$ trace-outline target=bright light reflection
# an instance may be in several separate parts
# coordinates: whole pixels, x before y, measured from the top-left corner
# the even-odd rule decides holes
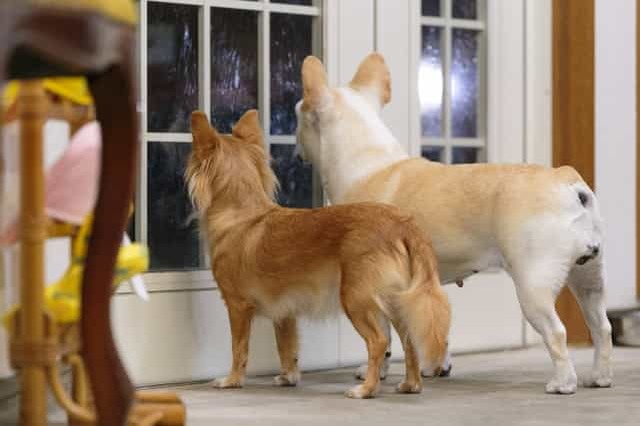
[[[442,103],[443,83],[442,66],[423,60],[420,64],[419,69],[418,82],[418,86],[421,109],[424,110],[440,108]]]

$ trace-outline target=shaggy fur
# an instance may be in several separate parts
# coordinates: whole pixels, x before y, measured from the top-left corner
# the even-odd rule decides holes
[[[340,305],[366,343],[369,354],[369,373],[364,383],[349,390],[346,395],[356,398],[373,398],[379,386],[379,370],[384,360],[389,338],[382,325],[391,320],[401,337],[407,354],[407,371],[405,380],[397,388],[399,392],[409,393],[420,392],[422,388],[418,353],[427,366],[439,366],[445,354],[450,321],[450,311],[446,295],[441,287],[430,243],[409,216],[400,214],[394,207],[371,203],[364,203],[306,210],[282,208],[273,202],[273,194],[277,184],[266,155],[256,111],[249,111],[240,119],[230,136],[220,135],[211,127],[205,115],[199,112],[192,113],[193,150],[186,172],[190,194],[201,215],[201,226],[208,237],[211,249],[212,270],[228,309],[232,337],[233,363],[229,376],[215,381],[214,386],[220,388],[240,387],[244,380],[251,323],[254,314],[261,314],[273,319],[282,371],[275,379],[277,385],[295,385],[299,379],[296,316],[320,317],[339,311]]]
[[[347,87],[329,88],[322,62],[314,57],[306,58],[302,70],[304,98],[297,106],[298,124],[297,135],[304,154],[320,172],[331,202],[335,204],[366,201],[388,202],[413,215],[417,223],[432,239],[442,281],[452,283],[491,267],[503,267],[514,280],[518,297],[525,317],[543,337],[554,364],[554,375],[545,389],[551,393],[574,393],[577,387],[577,377],[566,346],[566,331],[554,308],[554,300],[566,283],[580,303],[595,346],[595,360],[592,374],[584,381],[588,386],[602,387],[611,386],[611,327],[606,315],[602,263],[602,222],[596,197],[577,172],[568,166],[554,169],[531,165],[504,165],[492,164],[444,165],[419,158],[410,158],[380,118],[380,110],[391,98],[390,74],[381,55],[373,53],[363,61],[351,83]]]

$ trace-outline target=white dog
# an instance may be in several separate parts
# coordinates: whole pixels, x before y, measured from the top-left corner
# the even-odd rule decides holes
[[[494,164],[444,165],[419,158],[410,158],[379,117],[381,109],[391,98],[390,75],[383,58],[374,52],[363,61],[350,84],[340,88],[328,88],[326,73],[321,62],[316,57],[307,57],[302,68],[304,98],[296,107],[298,123],[297,137],[303,156],[319,170],[330,201],[335,204],[369,200],[394,204],[413,214],[421,227],[432,239],[443,283],[452,283],[491,267],[503,267],[513,278],[522,310],[528,321],[542,336],[554,365],[554,375],[545,387],[548,393],[572,394],[577,390],[577,377],[567,349],[565,328],[555,310],[554,301],[566,283],[580,303],[595,346],[595,356],[592,375],[583,382],[588,387],[610,387],[612,379],[610,360],[612,350],[611,327],[605,312],[602,253],[602,225],[597,201],[593,193],[574,169],[566,166],[554,169],[531,165],[498,165]],[[448,372],[450,366],[446,363],[441,369]],[[426,376],[435,372],[422,370]]]

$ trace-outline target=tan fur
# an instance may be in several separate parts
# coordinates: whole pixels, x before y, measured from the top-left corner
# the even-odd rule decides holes
[[[321,105],[324,94],[325,96],[324,90],[327,86],[327,76],[323,65],[319,59],[313,56],[308,56],[304,61],[302,67],[305,71],[302,77],[303,79],[303,95],[307,108],[319,108]]]
[[[221,135],[211,129],[205,115],[197,112],[192,115],[194,148],[186,173],[191,195],[201,214],[201,224],[209,238],[213,272],[228,309],[232,332],[233,362],[230,376],[214,383],[218,387],[240,387],[245,374],[251,320],[256,313],[273,318],[282,370],[275,382],[280,385],[295,385],[298,378],[296,316],[323,316],[341,306],[367,344],[370,373],[363,384],[348,391],[348,396],[362,398],[374,397],[379,385],[378,372],[383,361],[388,341],[382,327],[383,321],[391,320],[395,324],[407,350],[407,378],[398,388],[401,392],[420,392],[421,383],[417,353],[423,354],[425,362],[439,364],[446,351],[450,312],[446,296],[441,288],[431,246],[410,217],[389,206],[373,203],[364,203],[306,210],[282,208],[272,201],[275,180],[264,149],[255,110],[245,114],[231,136]]]
[[[358,68],[355,75],[350,83],[351,87],[357,90],[366,90],[374,87],[383,106],[391,101],[391,77],[383,56],[377,53],[370,53],[363,61]]]
[[[345,195],[343,202],[382,201],[395,205],[412,214],[422,229],[433,239],[441,269],[445,269],[447,281],[468,275],[470,269],[482,269],[482,264],[475,264],[470,267],[458,261],[457,254],[490,251],[487,242],[494,238],[505,244],[529,217],[552,214],[565,207],[557,202],[558,194],[547,189],[563,183],[570,184],[583,181],[573,168],[567,167],[552,170],[538,165],[510,165],[480,164],[448,166],[418,158],[402,161],[375,174],[351,188]],[[448,260],[453,258],[457,259],[455,265]],[[388,185],[394,181],[393,189]]]

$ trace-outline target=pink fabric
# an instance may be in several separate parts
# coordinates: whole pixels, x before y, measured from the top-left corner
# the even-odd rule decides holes
[[[46,183],[46,213],[48,217],[69,223],[79,225],[94,207],[97,195],[97,186],[99,177],[101,142],[100,125],[94,121],[83,126],[72,138],[68,148],[47,172]],[[1,234],[0,243],[5,244],[14,243],[18,238],[18,223],[17,219]]]

